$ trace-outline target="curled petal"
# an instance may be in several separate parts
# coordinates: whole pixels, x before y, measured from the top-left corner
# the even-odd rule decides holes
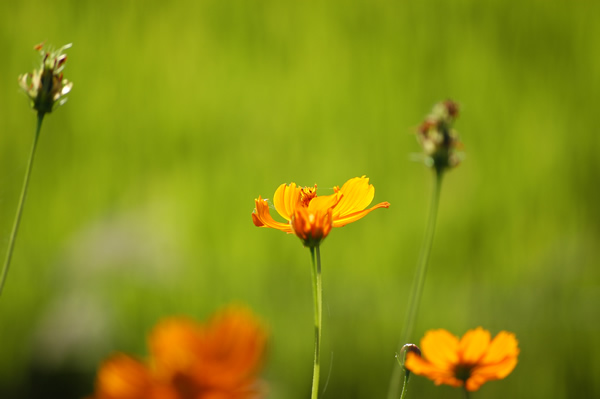
[[[269,211],[269,207],[267,201],[263,199],[259,195],[259,198],[255,200],[255,210],[252,214],[252,219],[256,227],[268,227],[283,231],[289,233],[293,232],[290,224],[278,222],[274,220],[271,216]]]

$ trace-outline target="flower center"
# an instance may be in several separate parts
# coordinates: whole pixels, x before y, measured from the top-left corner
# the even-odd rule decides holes
[[[471,375],[471,371],[473,367],[470,365],[457,365],[454,369],[454,374],[456,378],[460,380],[465,382],[469,379]]]
[[[310,201],[317,196],[316,189],[317,191],[317,187],[316,185],[313,187],[305,187],[301,189],[300,196],[300,201],[303,206],[307,207]]]

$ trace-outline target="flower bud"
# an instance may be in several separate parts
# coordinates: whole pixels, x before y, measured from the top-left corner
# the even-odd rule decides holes
[[[413,353],[419,356],[421,356],[421,350],[416,344],[408,343],[402,346],[399,356],[398,354],[398,360],[405,371],[405,375],[407,379],[408,378],[410,374],[410,370],[405,367],[404,364],[406,357],[407,353]]]

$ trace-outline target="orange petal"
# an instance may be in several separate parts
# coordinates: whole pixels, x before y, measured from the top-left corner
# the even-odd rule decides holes
[[[337,219],[334,218],[333,223],[333,227],[341,227],[358,220],[362,218],[372,211],[379,208],[387,208],[391,205],[387,202],[382,202],[369,209],[368,209],[351,214],[345,216]],[[335,213],[335,208],[334,211]]]
[[[328,235],[332,227],[332,212],[331,208],[319,209],[315,211],[312,211],[304,207],[298,207],[295,212],[291,223],[293,230],[298,237],[303,241],[305,246],[315,246]]]
[[[212,387],[225,390],[234,390],[247,385],[250,377],[254,375],[261,365],[266,345],[266,334],[262,326],[246,308],[240,307],[229,307],[214,317],[211,321],[202,340],[201,361],[197,366],[195,373],[197,380],[201,382],[202,386]]]
[[[459,346],[460,362],[463,364],[477,364],[486,352],[490,343],[490,333],[479,326],[478,328],[470,330],[465,333],[460,341]]]
[[[290,221],[292,217],[295,208],[300,196],[301,189],[297,187],[295,183],[291,183],[288,187],[285,183],[278,187],[274,195],[273,199],[273,203],[277,211],[285,220]]]
[[[255,204],[256,208],[252,214],[252,219],[255,226],[260,227],[265,227],[274,228],[288,233],[292,233],[292,229],[289,223],[283,223],[275,221],[271,216],[269,211],[269,207],[267,201],[263,199],[259,196],[259,198],[255,200]]]
[[[200,359],[201,353],[201,341],[202,327],[195,322],[186,318],[173,317],[173,318],[164,319],[155,326],[149,338],[149,346],[157,373],[164,379],[169,379],[174,375],[181,373],[188,373]]]
[[[504,331],[500,331],[492,341],[486,354],[481,360],[480,364],[491,364],[499,362],[508,357],[515,357],[519,354],[518,343],[514,334]]]
[[[116,354],[104,362],[99,370],[96,385],[96,398],[125,399],[142,399],[147,398],[151,391],[151,379],[147,368],[140,362],[133,358],[123,354]]]
[[[459,361],[458,354],[457,355],[459,342],[458,338],[442,328],[437,330],[429,330],[421,340],[421,349],[424,357],[430,362],[438,368],[453,371],[454,366]]]
[[[471,372],[471,376],[479,376],[484,377],[486,381],[491,380],[502,379],[509,375],[516,366],[518,362],[517,357],[507,357],[501,362],[489,365],[479,366],[475,367]]]
[[[444,384],[457,387],[462,385],[462,381],[455,378],[452,370],[438,367],[415,353],[409,352],[406,357],[405,363],[405,367],[415,374],[424,376],[434,381],[436,385]]]
[[[490,379],[488,379],[480,375],[476,375],[472,374],[467,380],[465,386],[468,391],[477,391],[481,386],[482,385]]]
[[[374,197],[374,186],[369,183],[369,179],[364,176],[350,179],[345,183],[339,191],[343,196],[335,208],[333,215],[334,219],[339,219],[351,214],[364,210],[372,201]]]

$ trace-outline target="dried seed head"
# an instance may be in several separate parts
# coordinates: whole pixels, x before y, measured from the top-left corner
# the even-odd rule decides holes
[[[417,138],[423,148],[427,165],[435,168],[438,172],[442,172],[459,164],[461,159],[460,155],[456,151],[461,145],[457,133],[453,128],[454,121],[459,116],[459,109],[458,104],[451,100],[446,100],[435,105],[431,112],[417,130]]]
[[[33,48],[41,53],[42,60],[40,68],[33,71],[33,72],[20,75],[18,79],[21,89],[26,93],[30,100],[32,108],[42,115],[46,113],[50,113],[55,108],[66,102],[66,96],[70,91],[73,84],[63,77],[63,71],[67,58],[66,54],[62,53],[72,45],[68,44],[55,51],[44,51],[43,44],[38,44]]]

